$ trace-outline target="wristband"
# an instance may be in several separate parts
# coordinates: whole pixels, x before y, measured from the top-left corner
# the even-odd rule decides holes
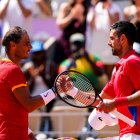
[[[123,97],[119,98],[115,98],[115,106],[118,107],[124,106],[128,106],[128,101],[127,97]]]
[[[75,87],[74,86],[71,90],[67,91],[67,94],[73,97],[74,98],[78,92],[78,89]]]
[[[28,129],[28,134],[29,136],[32,132],[32,131],[29,127]]]
[[[45,92],[40,94],[41,97],[43,98],[45,105],[47,104],[56,97],[55,93],[51,90],[53,89],[50,89]]]

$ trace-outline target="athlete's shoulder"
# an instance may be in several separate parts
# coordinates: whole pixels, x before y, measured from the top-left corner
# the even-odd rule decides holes
[[[136,68],[140,68],[140,56],[136,55],[137,54],[133,54],[129,56],[126,60],[124,64],[128,67],[133,69]]]
[[[6,60],[8,61],[4,60],[3,60],[0,62],[1,66],[0,64],[0,69],[4,69],[5,71],[6,72],[10,74],[11,73],[15,73],[15,74],[20,72],[21,74],[21,70],[19,66],[11,61]]]

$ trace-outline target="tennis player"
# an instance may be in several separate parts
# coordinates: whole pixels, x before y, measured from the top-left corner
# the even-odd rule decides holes
[[[107,100],[104,102],[100,102],[98,106],[98,110],[101,111],[109,112],[117,108],[117,110],[127,116],[131,119],[135,120],[136,124],[134,127],[131,127],[127,124],[120,120],[119,119],[120,133],[120,139],[123,140],[139,140],[140,138],[140,115],[139,117],[140,109],[140,69],[140,57],[133,49],[133,44],[135,40],[136,36],[136,27],[131,23],[127,21],[121,21],[114,23],[111,27],[110,35],[109,39],[108,44],[112,49],[112,54],[118,56],[120,59],[115,68],[116,69],[110,81],[105,87],[102,92],[102,97],[104,97],[104,95],[108,95],[112,100]]]
[[[30,94],[27,82],[24,75],[20,69],[20,61],[29,57],[29,53],[32,48],[28,34],[25,30],[21,28],[16,26],[16,27],[11,28],[5,35],[2,41],[2,44],[5,48],[7,56],[0,61],[0,140],[36,140],[35,137],[28,137],[32,134],[30,129],[28,129],[28,113],[42,106],[47,104],[52,100],[56,97],[55,96],[54,92],[50,89],[47,91],[37,96],[32,97]]]
[[[111,26],[110,34],[108,44],[112,49],[112,54],[119,57],[120,59],[118,63],[116,64],[114,73],[113,74],[111,79],[101,92],[101,96],[104,100],[105,101],[99,103],[98,105],[98,109],[99,111],[110,112],[117,108],[118,111],[136,122],[136,124],[132,127],[126,123],[120,120],[119,119],[120,133],[120,140],[140,140],[140,115],[139,117],[140,111],[140,57],[133,49],[133,44],[135,40],[136,36],[136,27],[131,23],[127,21],[118,21]],[[74,87],[73,88],[71,83],[70,90],[66,92],[70,95],[75,98],[80,98],[78,99],[81,103],[83,98],[84,100],[85,98],[79,95],[83,93],[76,91],[79,90]],[[111,100],[105,100],[106,98]],[[68,81],[70,80],[67,77]]]

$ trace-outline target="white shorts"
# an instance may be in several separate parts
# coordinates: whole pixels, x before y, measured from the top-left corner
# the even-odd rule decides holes
[[[129,133],[124,135],[119,139],[122,140],[140,140],[140,135],[138,135],[131,133]]]

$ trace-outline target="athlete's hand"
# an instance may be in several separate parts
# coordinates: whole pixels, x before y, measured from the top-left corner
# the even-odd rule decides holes
[[[104,99],[103,102],[101,100],[100,102],[97,106],[97,110],[106,112],[110,112],[114,110],[115,108],[115,101],[114,100]]]
[[[62,75],[58,78],[58,79],[57,83],[56,83],[59,88],[62,92],[66,92],[65,93],[73,88],[73,84],[71,80],[68,76]]]
[[[33,134],[34,133],[30,133],[29,136],[29,140],[37,140]]]

